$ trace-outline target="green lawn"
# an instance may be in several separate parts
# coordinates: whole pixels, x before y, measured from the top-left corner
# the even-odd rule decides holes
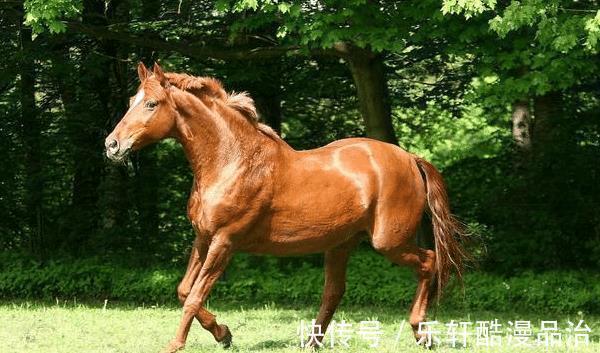
[[[106,310],[102,309],[102,303],[81,305],[71,302],[57,305],[34,303],[4,304],[0,306],[0,352],[158,352],[171,338],[176,328],[181,313],[180,309],[172,307],[139,307],[108,303]],[[218,322],[227,324],[231,329],[234,337],[231,352],[263,352],[267,353],[300,352],[298,331],[301,319],[309,323],[316,313],[317,307],[287,308],[275,305],[260,307],[214,307],[210,308],[218,317]],[[349,348],[340,347],[338,340],[335,348],[325,348],[322,352],[423,352],[423,348],[416,347],[409,327],[406,323],[406,308],[341,308],[333,319],[353,324]],[[549,315],[538,314],[482,312],[466,314],[460,313],[439,312],[429,317],[441,322],[439,339],[447,340],[445,323],[451,321],[469,321],[498,319],[504,330],[509,320],[529,320],[534,327],[533,336],[539,331],[540,320],[557,320],[561,327],[567,327],[567,319],[577,324],[582,318],[591,329],[589,345],[575,348],[564,344],[560,347],[549,348],[553,352],[583,352],[588,353],[600,351],[600,316],[592,316],[581,313],[572,315],[557,314]],[[212,336],[195,323],[192,327],[185,352],[214,352],[225,351],[213,341]],[[435,351],[442,352],[477,351],[486,352],[536,352],[546,350],[542,347],[518,348],[503,341],[501,348],[491,348],[475,345],[475,339],[470,337],[467,348],[453,349],[445,342]],[[382,333],[378,348],[372,348],[358,335],[360,321],[379,321]],[[503,340],[508,339],[505,331]]]

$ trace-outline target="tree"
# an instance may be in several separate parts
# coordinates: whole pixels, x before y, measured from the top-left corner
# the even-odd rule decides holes
[[[490,232],[492,265],[532,267],[589,265],[600,246],[594,238],[578,236],[598,228],[597,165],[600,102],[597,98],[599,77],[597,2],[537,1],[375,1],[371,0],[279,1],[184,1],[169,0],[137,1],[26,0],[24,14],[19,4],[0,5],[4,55],[0,60],[0,110],[8,117],[0,130],[0,144],[10,168],[0,168],[1,242],[12,249],[31,248],[29,232],[38,226],[30,212],[41,202],[44,245],[71,254],[127,255],[119,258],[134,260],[143,253],[145,262],[181,259],[192,232],[183,212],[191,180],[178,146],[170,140],[137,154],[127,166],[109,166],[102,157],[103,139],[127,108],[127,100],[138,85],[133,69],[137,61],[159,61],[170,70],[219,77],[228,90],[249,90],[264,120],[277,129],[288,142],[298,149],[315,147],[343,137],[365,135],[396,143],[395,133],[401,136],[400,145],[437,163],[444,170],[457,211]],[[18,36],[26,37],[31,25],[31,42],[22,46]],[[536,251],[550,256],[521,256]],[[32,193],[41,181],[44,193]],[[36,160],[42,179],[35,178]]]
[[[533,144],[545,141],[545,147],[549,144],[548,135],[552,133],[545,112],[562,108],[549,106],[560,104],[562,92],[580,86],[584,86],[596,79],[600,68],[596,59],[593,64],[588,60],[597,57],[600,46],[598,42],[600,35],[600,13],[598,0],[576,2],[559,0],[545,1],[534,0],[514,1],[498,3],[494,0],[486,0],[470,2],[462,2],[454,0],[445,0],[441,11],[447,14],[462,14],[475,26],[481,26],[484,22],[486,30],[477,32],[470,40],[485,43],[477,53],[484,56],[480,69],[483,75],[489,77],[488,83],[481,88],[488,90],[489,95],[500,96],[512,102],[514,116],[518,121],[514,126],[518,128],[523,126],[515,136],[515,143],[520,146],[527,146],[528,142],[522,140],[523,134],[529,136],[526,116],[534,116],[534,122],[531,133]],[[537,112],[532,112],[527,103],[532,98],[534,105],[538,107]],[[497,39],[502,39],[501,45],[497,44]],[[560,118],[566,118],[563,113]]]
[[[43,208],[42,199],[44,184],[41,170],[40,143],[41,135],[40,119],[35,98],[36,92],[35,81],[36,77],[35,62],[32,40],[32,33],[30,28],[21,25],[19,30],[20,48],[20,94],[22,133],[25,148],[26,180],[26,207],[31,251],[41,257],[44,251],[42,227]]]

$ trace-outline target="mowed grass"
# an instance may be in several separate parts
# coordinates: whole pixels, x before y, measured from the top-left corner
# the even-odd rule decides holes
[[[93,304],[76,304],[72,302],[55,304],[27,303],[4,303],[0,305],[0,352],[158,352],[173,336],[181,316],[181,309],[174,307],[138,306],[109,303],[103,310],[103,303]],[[436,347],[436,352],[537,352],[541,351],[560,352],[600,352],[600,316],[577,313],[573,315],[559,314],[540,314],[480,312],[476,313],[456,313],[439,311],[430,315],[429,320],[438,320],[441,324],[435,328],[442,331],[438,336],[443,342],[441,346]],[[208,308],[217,315],[218,322],[228,324],[233,334],[233,346],[228,350],[222,349],[196,321],[192,327],[185,352],[260,352],[269,353],[306,352],[300,346],[299,330],[301,319],[309,326],[311,318],[315,318],[318,307],[288,307],[273,304],[265,306],[251,307],[240,305]],[[324,353],[343,352],[353,353],[364,352],[424,352],[424,348],[416,346],[407,319],[406,308],[343,308],[336,313],[334,320],[344,320],[352,325],[348,348],[341,346],[336,339],[334,348],[329,347],[319,350]],[[502,324],[503,335],[501,347],[477,346],[474,337],[468,337],[467,348],[452,348],[448,345],[445,324],[452,320],[459,321],[494,320]],[[576,324],[582,319],[591,328],[589,345],[564,344],[548,348],[535,346],[535,336],[539,330],[540,320],[557,320],[561,328],[568,328],[567,319]],[[506,343],[509,332],[508,321],[529,320],[534,328],[530,347],[518,347]],[[379,345],[374,348],[358,334],[360,321],[379,321],[381,329]],[[568,338],[569,332],[562,330],[563,342]],[[472,326],[468,333],[474,334],[476,329]],[[325,344],[331,341],[326,337]]]

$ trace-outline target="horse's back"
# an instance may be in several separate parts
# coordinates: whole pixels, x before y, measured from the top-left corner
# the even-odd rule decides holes
[[[414,172],[418,172],[418,168],[415,162],[414,155],[396,145],[389,143],[369,138],[359,137],[355,138],[347,138],[334,141],[327,145],[314,150],[306,151],[310,153],[312,151],[321,154],[334,154],[338,151],[343,150],[349,152],[354,150],[355,156],[362,155],[368,157],[370,163],[362,165],[366,168],[370,168],[374,170],[378,177],[382,178],[386,177],[392,179],[396,178],[403,179],[410,176],[417,176]]]
[[[349,189],[353,191],[363,195],[362,206],[366,208],[372,207],[374,202],[387,203],[398,203],[407,202],[413,198],[420,198],[424,199],[425,195],[423,180],[415,160],[415,156],[396,145],[368,138],[348,138],[335,141],[317,149],[297,152],[295,167],[291,169],[295,174],[290,176],[302,176],[314,179],[322,178],[325,183],[333,175],[351,182],[356,186],[355,190]],[[343,193],[340,187],[338,193]]]

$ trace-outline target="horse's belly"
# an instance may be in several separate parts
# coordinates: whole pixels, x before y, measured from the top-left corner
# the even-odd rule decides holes
[[[242,246],[239,250],[245,252],[261,254],[268,254],[282,256],[310,254],[313,253],[322,253],[347,241],[359,231],[348,227],[346,229],[325,233],[309,230],[299,231],[293,236],[274,233],[258,242]]]
[[[288,208],[274,213],[263,226],[258,227],[248,239],[255,239],[240,250],[249,252],[279,255],[292,255],[324,252],[346,241],[357,233],[367,228],[368,215],[367,210],[347,202],[336,203],[336,207],[324,205],[301,209]]]

